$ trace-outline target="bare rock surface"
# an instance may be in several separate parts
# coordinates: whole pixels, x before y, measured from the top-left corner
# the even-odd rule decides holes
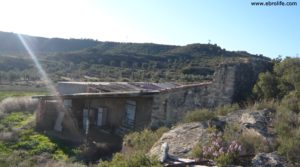
[[[220,117],[215,120],[211,120],[202,122],[197,122],[182,124],[178,125],[169,131],[163,134],[161,138],[156,142],[150,151],[150,155],[158,156],[160,152],[161,145],[164,143],[168,143],[169,147],[169,155],[177,157],[188,157],[190,154],[192,149],[196,144],[200,143],[204,145],[208,142],[211,134],[207,129],[210,126],[215,126],[220,129],[224,129],[227,124],[231,124],[235,123],[239,126],[241,131],[238,133],[245,134],[256,135],[261,137],[267,141],[272,143],[272,135],[269,131],[268,128],[272,121],[274,114],[272,110],[265,109],[263,110],[254,111],[248,110],[239,110],[235,112],[231,113],[226,116]]]
[[[263,109],[265,110],[249,112],[243,113],[240,119],[241,126],[243,126],[243,132],[246,133],[250,133],[253,135],[257,135],[264,138],[265,139],[271,138],[272,136],[269,131],[268,128],[272,120],[273,112],[273,111],[268,109]]]
[[[183,124],[178,126],[166,133],[162,135],[158,142],[156,142],[150,151],[150,155],[159,155],[161,146],[164,143],[168,143],[169,147],[169,152],[168,152],[170,156],[182,157],[186,157],[188,154],[192,149],[199,141],[204,141],[202,142],[208,141],[208,136],[207,127],[208,127],[206,123],[198,122],[193,122],[195,123],[191,123]]]
[[[253,167],[287,167],[287,165],[283,159],[283,158],[279,156],[276,152],[271,152],[273,153],[260,153],[255,156],[252,160],[252,163]]]

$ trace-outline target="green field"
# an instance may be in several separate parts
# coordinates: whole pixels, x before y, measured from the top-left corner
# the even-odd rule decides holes
[[[44,95],[48,93],[44,92],[39,92],[23,91],[1,91],[0,89],[0,101],[1,101],[6,98],[11,97],[18,97],[27,96],[40,95]]]
[[[20,164],[24,166],[33,166],[38,165],[39,159],[43,159],[47,161],[55,160],[56,161],[64,161],[77,154],[78,150],[73,146],[66,145],[59,141],[51,138],[42,133],[35,131],[35,113],[32,111],[23,110],[25,111],[16,111],[8,113],[0,117],[0,167],[5,166],[17,166]],[[6,98],[11,97],[16,97],[29,96],[45,94],[47,92],[16,91],[0,91],[0,101]],[[44,155],[41,157],[40,155]]]

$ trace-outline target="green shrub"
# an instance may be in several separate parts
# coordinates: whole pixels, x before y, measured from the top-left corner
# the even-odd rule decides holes
[[[128,134],[124,137],[124,143],[125,145],[130,147],[133,148],[134,151],[138,151],[145,152],[149,151],[150,149],[157,140],[161,137],[163,133],[167,132],[170,129],[163,127],[161,128],[160,128],[155,131],[154,131],[147,129],[142,130],[144,131],[139,132],[135,132]]]
[[[191,157],[196,158],[203,157],[203,153],[202,149],[203,149],[200,143],[199,143],[193,147],[191,151]]]
[[[47,161],[37,165],[37,166],[48,167],[87,167],[87,166],[77,162],[68,161],[58,160],[50,160],[52,159],[48,160]]]
[[[224,116],[225,116],[230,113],[236,111],[240,109],[240,106],[237,104],[228,104],[226,105],[222,105],[215,108],[214,111],[215,112],[219,115]]]
[[[225,141],[229,142],[236,139],[240,136],[241,130],[241,128],[239,124],[237,123],[232,123],[230,124],[226,124],[225,128],[224,129],[223,137]]]
[[[299,113],[300,111],[300,92],[296,91],[292,91],[294,92],[291,92],[282,99],[281,106],[287,108],[285,109],[290,110],[296,113]]]
[[[129,156],[124,155],[126,154],[117,153],[114,155],[112,160],[110,161],[101,161],[98,165],[98,167],[162,167],[162,166],[159,161],[155,160],[154,158],[150,158],[145,155],[146,154],[139,152],[137,152]]]
[[[0,156],[10,155],[9,154],[13,151],[6,145],[8,144],[3,143],[5,142],[0,141]]]
[[[278,139],[279,142],[278,153],[284,156],[287,160],[291,162],[295,162],[300,163],[300,143],[300,135],[297,135],[297,134],[291,137],[281,136]]]
[[[193,112],[188,112],[185,116],[183,120],[184,123],[195,122],[205,121],[211,119],[216,118],[216,113],[207,109],[198,109],[200,110],[191,111]]]
[[[282,106],[280,106],[276,114],[275,123],[275,130],[277,134],[278,137],[284,136],[288,137],[292,137],[295,135],[295,131],[300,127],[300,122],[298,118],[299,116],[300,115],[290,110],[286,109],[286,107]]]
[[[60,149],[57,149],[53,154],[53,158],[56,160],[68,160],[68,156]]]
[[[54,153],[54,152],[57,148],[57,145],[51,142],[49,138],[43,135],[37,134],[32,134],[34,135],[27,136],[23,136],[20,141],[15,144],[14,144],[12,148],[17,149],[18,149],[28,150],[29,153],[33,155],[34,154],[39,154],[43,152]]]
[[[247,134],[242,134],[238,139],[239,142],[243,147],[244,152],[248,154],[255,154],[261,152],[270,152],[272,149],[268,142],[260,136]]]
[[[280,90],[278,90],[277,85],[278,87],[279,79],[274,74],[270,72],[265,72],[267,73],[260,73],[259,75],[258,82],[254,85],[253,92],[258,98],[259,99],[273,99],[278,97],[278,94],[280,94]]]
[[[0,120],[0,129],[1,131],[8,130],[15,127],[20,127],[27,124],[31,121],[33,120],[33,114],[25,112],[13,112],[11,113],[6,115],[1,119]]]
[[[275,130],[277,134],[278,150],[278,152],[282,155],[290,162],[295,162],[300,163],[300,157],[299,159],[300,152],[299,147],[300,149],[300,124],[299,115],[300,117],[299,111],[299,107],[298,109],[296,105],[300,102],[295,101],[295,96],[291,96],[287,95],[283,100],[280,107],[279,107],[276,115],[275,124]]]
[[[231,154],[226,154],[224,153],[222,154],[216,158],[215,159],[216,162],[219,167],[223,167],[225,166],[232,165],[234,163],[235,157]]]
[[[100,162],[98,166],[101,167],[112,167],[110,166],[117,167],[143,167],[154,166],[161,167],[161,165],[158,161],[153,158],[147,157],[146,154],[154,144],[162,135],[164,133],[168,131],[170,129],[163,127],[153,131],[148,129],[144,129],[144,130],[139,132],[135,132],[125,135],[124,140],[124,145],[128,147],[132,148],[132,152],[128,153],[116,153],[111,161],[104,161]]]
[[[279,102],[273,99],[271,100],[263,100],[255,102],[254,107],[253,105],[252,109],[255,110],[269,109],[276,110],[278,108],[279,104]]]
[[[292,91],[296,90],[300,91],[300,59],[298,58],[287,58],[281,62],[277,62],[274,67],[272,72],[267,72],[259,74],[259,78],[253,89],[254,94],[260,99],[281,99]]]
[[[236,140],[228,141],[230,142],[223,140],[225,139],[221,137],[220,134],[214,134],[207,145],[203,146],[202,150],[202,154],[204,158],[208,159],[212,159],[220,166],[231,165],[240,163],[239,162],[239,156],[242,150],[242,145],[240,144]]]

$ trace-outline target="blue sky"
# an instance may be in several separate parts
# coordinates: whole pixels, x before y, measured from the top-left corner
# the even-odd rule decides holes
[[[259,6],[251,6],[251,2],[256,0],[42,0],[28,0],[24,1],[12,0],[2,0],[0,3],[0,31],[6,31],[48,37],[77,38],[90,38],[102,41],[137,42],[146,42],[177,45],[184,45],[192,43],[206,43],[210,40],[212,44],[217,44],[223,48],[230,50],[243,50],[255,54],[261,54],[273,58],[279,55],[286,56],[295,56],[300,53],[300,0],[290,0],[297,2],[297,6],[288,7],[278,6],[265,7]]]

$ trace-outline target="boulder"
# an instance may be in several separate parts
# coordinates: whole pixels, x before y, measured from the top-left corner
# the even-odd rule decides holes
[[[223,131],[227,123],[228,124],[236,124],[239,126],[239,130],[237,131],[237,135],[255,135],[261,137],[265,140],[268,146],[272,146],[273,141],[274,137],[270,131],[269,128],[272,123],[273,116],[275,115],[273,110],[264,109],[264,110],[253,111],[251,110],[240,110],[230,113],[226,116],[215,118],[207,121],[182,124],[180,124],[173,128],[169,131],[163,134],[161,138],[157,141],[151,149],[149,153],[151,156],[155,156],[159,157],[163,143],[168,143],[169,149],[169,153],[168,151],[170,157],[186,158],[190,156],[192,151],[193,147],[200,143],[202,145],[206,145],[209,141],[211,137],[212,133],[208,128],[213,126],[218,128],[219,130]]]
[[[246,112],[241,115],[240,122],[242,128],[242,132],[245,134],[246,133],[250,135],[255,135],[261,137],[266,140],[268,140],[272,138],[273,137],[271,132],[270,132],[268,127],[270,126],[272,119],[274,115],[274,111],[269,109],[263,109],[265,110],[256,111],[252,111]]]
[[[287,165],[283,158],[279,156],[276,152],[271,152],[273,153],[260,153],[258,154],[252,159],[252,163],[253,167],[287,167]]]
[[[200,141],[203,142],[207,142],[208,140],[209,134],[207,131],[208,126],[207,123],[197,122],[193,122],[195,123],[190,123],[178,125],[178,126],[163,134],[161,138],[157,141],[151,149],[150,151],[150,155],[153,156],[159,156],[161,151],[161,147],[163,143],[168,143],[169,149],[169,156],[180,157],[187,157],[194,146],[198,144]]]

